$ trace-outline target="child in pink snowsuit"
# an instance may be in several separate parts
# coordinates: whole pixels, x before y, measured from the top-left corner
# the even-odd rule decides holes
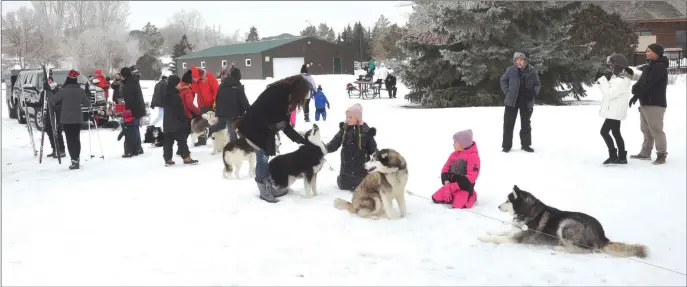
[[[447,203],[451,204],[453,208],[471,208],[478,197],[474,187],[480,171],[480,160],[476,144],[473,140],[473,132],[469,129],[455,133],[453,137],[455,151],[450,155],[441,172],[441,180],[443,185],[438,191],[433,194],[432,198],[435,203]]]

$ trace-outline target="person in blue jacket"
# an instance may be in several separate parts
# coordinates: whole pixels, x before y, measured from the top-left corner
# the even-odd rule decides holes
[[[315,115],[315,120],[319,122],[320,115],[322,115],[323,121],[326,121],[327,114],[325,110],[330,108],[330,105],[326,97],[322,91],[322,86],[318,84],[317,91],[314,95],[315,106],[316,110]]]

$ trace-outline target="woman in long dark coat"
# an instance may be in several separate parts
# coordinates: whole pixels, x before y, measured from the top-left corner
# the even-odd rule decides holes
[[[301,107],[306,96],[310,91],[310,84],[306,78],[299,74],[280,80],[269,85],[254,102],[247,111],[240,122],[238,128],[239,134],[247,139],[249,143],[256,149],[256,180],[260,193],[260,198],[271,203],[276,203],[275,193],[276,189],[269,173],[268,162],[268,157],[276,154],[275,137],[280,130],[295,143],[304,144],[305,140],[289,123],[291,111]]]

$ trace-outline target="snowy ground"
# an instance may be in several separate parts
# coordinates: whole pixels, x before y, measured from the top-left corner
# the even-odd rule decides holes
[[[350,193],[337,190],[335,182],[337,172],[324,168],[318,181],[321,195],[310,200],[295,194],[285,196],[279,204],[268,204],[258,199],[255,184],[244,168],[245,180],[223,180],[221,156],[209,156],[210,146],[192,149],[193,157],[201,161],[197,166],[163,167],[162,148],[146,149],[144,155],[122,160],[122,142],[116,142],[117,132],[100,130],[105,159],[101,159],[96,134],[91,135],[94,159],[90,159],[88,131],[82,131],[82,170],[72,171],[50,159],[41,165],[31,153],[26,128],[7,118],[4,97],[2,103],[2,285],[11,285],[311,285],[631,285],[687,285],[686,277],[626,259],[602,255],[576,255],[557,252],[541,247],[484,244],[476,239],[485,232],[508,227],[494,220],[465,211],[453,210],[416,196],[408,196],[409,217],[398,221],[365,221],[331,207],[335,197],[350,199]],[[428,198],[439,186],[439,170],[452,149],[451,135],[459,129],[472,128],[481,154],[482,171],[476,187],[480,197],[472,212],[508,221],[508,217],[497,209],[515,184],[535,194],[547,204],[563,209],[585,212],[600,220],[611,240],[648,245],[651,252],[646,262],[686,273],[685,78],[669,88],[669,105],[665,118],[665,129],[669,143],[668,163],[660,167],[644,161],[632,161],[626,166],[602,167],[607,152],[599,133],[598,105],[537,106],[532,119],[535,154],[515,150],[509,154],[500,153],[503,107],[426,110],[403,108],[406,89],[399,89],[399,99],[360,100],[347,98],[344,87],[354,76],[314,76],[332,102],[328,122],[320,124],[327,141],[334,135],[347,107],[356,102],[363,103],[365,121],[378,129],[377,141],[380,148],[395,148],[407,158],[411,174],[407,190]],[[639,151],[641,140],[637,107],[631,109],[622,129],[630,154]],[[266,81],[244,81],[251,101],[263,90]],[[327,156],[328,162],[338,170],[339,152]],[[287,141],[281,151],[293,150],[295,145]],[[308,128],[299,115],[298,130]],[[599,99],[596,90],[590,90],[590,99]],[[148,97],[154,83],[145,83]],[[302,191],[302,184],[297,182],[295,191]]]

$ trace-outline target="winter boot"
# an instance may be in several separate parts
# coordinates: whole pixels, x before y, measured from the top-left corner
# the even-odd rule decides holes
[[[507,153],[509,153],[511,150],[511,148],[504,148],[503,147],[502,152]]]
[[[643,154],[640,152],[639,154],[633,155],[630,156],[631,159],[650,160],[651,158],[651,156],[649,155]]]
[[[667,153],[657,153],[657,158],[653,163],[654,165],[658,165],[665,164],[667,155]]]
[[[603,164],[605,165],[609,164],[613,164],[618,163],[618,154],[616,149],[609,149],[609,158],[604,161]]]
[[[126,154],[122,155],[122,158],[130,158],[134,156],[134,154],[130,153],[124,153]]]
[[[195,160],[190,157],[190,156],[186,156],[188,157],[184,158],[183,163],[186,164],[194,164],[198,163],[198,160]]]
[[[207,138],[203,135],[198,137],[198,142],[194,144],[194,147],[205,146],[207,143]]]
[[[265,180],[265,181],[261,183],[257,183],[258,187],[260,193],[259,198],[267,202],[271,203],[275,203],[279,202],[279,200],[275,198],[272,192],[272,190],[275,188],[269,184],[269,180]]]
[[[53,152],[50,152],[52,153],[46,155],[46,157],[51,158],[56,157],[56,154],[54,150]]]
[[[628,163],[627,158],[627,152],[625,151],[619,151],[618,154],[618,162],[617,160],[616,164],[626,164]]]
[[[79,159],[74,160],[73,158],[71,161],[71,165],[69,167],[70,170],[78,169],[80,168]]]
[[[165,166],[170,166],[175,164],[175,163],[174,161],[170,159],[171,160],[166,160],[165,162]]]
[[[530,153],[533,153],[534,151],[531,147],[527,146],[526,147],[522,147],[522,150]]]
[[[309,114],[305,114],[304,117],[304,121],[306,122],[310,122]]]

